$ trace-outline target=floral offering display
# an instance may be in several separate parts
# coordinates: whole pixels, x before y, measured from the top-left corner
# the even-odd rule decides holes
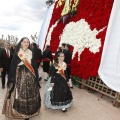
[[[113,3],[114,0],[58,0],[55,4],[47,35],[46,38],[46,45],[49,44],[53,53],[55,53],[58,47],[63,43],[67,43],[71,45],[71,49],[73,53],[72,57],[71,68],[71,75],[77,76],[86,80],[90,77],[94,77],[98,75],[98,70],[100,63],[103,48],[106,32]]]

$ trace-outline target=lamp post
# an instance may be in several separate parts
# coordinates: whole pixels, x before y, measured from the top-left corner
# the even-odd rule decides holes
[[[53,0],[47,0],[46,3],[47,7],[51,6],[55,1]]]

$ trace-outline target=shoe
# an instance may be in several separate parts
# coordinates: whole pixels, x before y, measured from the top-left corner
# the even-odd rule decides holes
[[[69,88],[73,89],[73,85],[72,87]]]
[[[64,108],[60,111],[65,112],[67,112],[67,110],[68,109]]]
[[[52,91],[52,87],[50,87],[46,90],[48,91]]]
[[[24,119],[27,120],[29,120],[29,118]]]
[[[40,82],[42,79],[42,77],[40,77],[39,80]]]

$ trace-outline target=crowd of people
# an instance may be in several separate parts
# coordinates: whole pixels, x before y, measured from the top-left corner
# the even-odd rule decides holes
[[[59,46],[55,54],[54,58],[53,60],[52,52],[49,45],[46,45],[46,49],[42,52],[38,45],[35,43],[30,44],[29,38],[25,37],[24,37],[19,42],[14,50],[11,47],[10,43],[6,42],[5,44],[5,48],[1,48],[0,51],[0,71],[2,76],[1,79],[2,85],[2,89],[7,88],[6,94],[3,106],[2,112],[6,117],[16,119],[22,119],[29,120],[30,118],[39,114],[41,105],[41,98],[39,89],[41,88],[40,81],[42,80],[41,76],[38,72],[39,67],[42,66],[44,74],[44,80],[48,82],[46,82],[44,97],[44,103],[47,109],[48,108],[55,109],[59,109],[63,112],[66,112],[68,107],[69,108],[72,104],[72,100],[73,98],[72,93],[70,88],[73,88],[70,75],[71,67],[72,52],[70,50],[70,46],[69,44],[65,44],[63,43],[60,48]],[[5,80],[6,76],[7,74],[7,81]]]

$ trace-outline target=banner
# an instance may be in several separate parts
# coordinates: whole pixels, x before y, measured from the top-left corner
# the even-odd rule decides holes
[[[114,0],[113,6],[109,22],[107,31],[104,45],[103,50],[100,66],[98,71],[99,75],[102,80],[107,86],[113,90],[118,91],[116,92],[120,92],[120,0]]]
[[[54,6],[54,4],[52,4],[52,5],[48,7],[45,17],[43,21],[42,28],[41,26],[40,32],[38,37],[37,42],[38,43],[41,50],[43,51],[45,41],[46,37],[46,36],[50,22],[51,19]]]

